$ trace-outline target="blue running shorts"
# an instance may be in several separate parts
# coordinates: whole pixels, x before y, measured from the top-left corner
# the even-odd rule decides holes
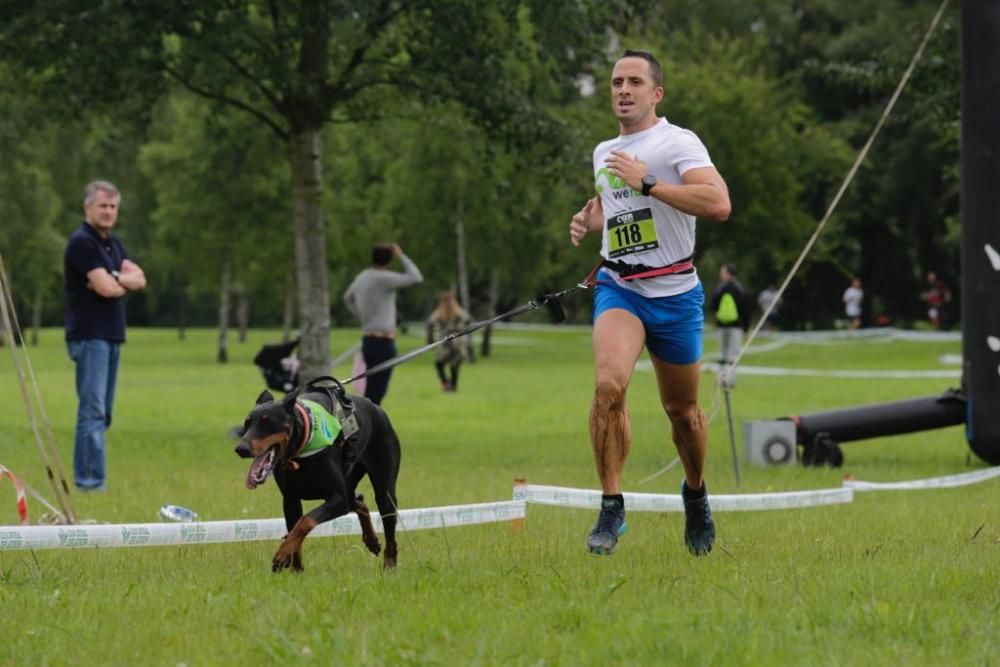
[[[704,322],[703,307],[705,296],[701,283],[687,292],[672,296],[653,298],[644,297],[620,286],[609,278],[604,278],[595,286],[594,305],[594,322],[606,310],[617,308],[625,310],[636,316],[644,325],[646,336],[646,349],[659,359],[671,364],[686,365],[699,361],[703,351],[702,335]]]

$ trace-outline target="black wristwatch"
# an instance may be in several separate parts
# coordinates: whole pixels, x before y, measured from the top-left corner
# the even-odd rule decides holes
[[[641,191],[642,196],[648,196],[653,188],[656,184],[657,180],[655,176],[648,173],[642,177],[641,182],[642,186]]]

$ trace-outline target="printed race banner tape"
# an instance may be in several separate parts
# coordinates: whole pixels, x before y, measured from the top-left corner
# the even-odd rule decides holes
[[[906,481],[885,483],[870,482],[850,479],[844,479],[843,486],[858,491],[901,490],[941,488],[949,488],[979,483],[994,478],[1000,477],[1000,466],[982,470],[940,477]]]
[[[66,526],[0,526],[0,550],[106,547],[158,546],[268,540],[280,540],[287,532],[283,518],[255,520],[172,523],[72,525]],[[525,518],[527,505],[521,500],[404,510],[400,511],[397,531],[411,531],[510,521]],[[317,526],[309,536],[360,535],[362,530],[354,513]],[[371,519],[377,531],[382,532],[382,521],[378,513],[371,513]]]
[[[725,495],[717,494],[710,495],[712,511],[747,511],[788,509],[847,503],[853,502],[853,487],[770,493]],[[594,509],[600,509],[601,491],[593,490],[527,484],[514,486],[513,499],[537,504]],[[626,511],[683,512],[683,505],[680,494],[654,494],[625,492],[624,496]]]

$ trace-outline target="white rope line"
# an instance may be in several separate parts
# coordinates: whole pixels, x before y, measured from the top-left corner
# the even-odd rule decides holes
[[[733,363],[728,374],[733,374],[747,349],[762,327],[774,308],[775,304],[779,302],[787,287],[799,269],[835,210],[847,188],[852,181],[911,76],[940,20],[949,1],[943,0],[921,42],[868,139],[861,150],[822,219],[779,288],[775,297],[764,311],[762,315],[750,332],[748,337]],[[720,375],[720,381],[724,380]]]
[[[961,375],[961,371],[957,369],[899,370],[875,369],[825,369],[749,366],[741,366],[740,375],[748,375],[782,377],[815,377],[845,379],[958,379]],[[722,374],[726,367],[716,364],[706,364],[701,368],[705,372],[713,372]]]
[[[843,485],[859,491],[904,490],[950,488],[974,484],[1000,477],[1000,466],[996,466],[987,469],[939,477],[905,481],[881,483],[856,480],[848,478],[843,481]]]
[[[66,526],[0,526],[0,552],[7,550],[99,547],[123,547],[158,546],[275,540],[279,540],[288,532],[283,517],[271,519],[203,522],[76,525]],[[524,501],[507,501],[405,510],[398,512],[398,531],[405,532],[444,527],[453,527],[510,521],[526,517],[526,507]],[[319,525],[310,533],[310,537],[322,537],[361,534],[361,527],[356,515],[352,513]],[[376,531],[383,532],[382,520],[378,513],[371,513],[371,519]]]
[[[799,491],[743,494],[711,494],[710,499],[712,511],[752,511],[790,509],[853,502],[854,489],[847,487]],[[528,484],[514,486],[514,498],[528,503],[587,509],[601,509],[602,491],[594,489],[585,489]],[[670,512],[684,512],[683,501],[679,492],[672,494],[656,494],[625,492],[623,495],[627,511]]]

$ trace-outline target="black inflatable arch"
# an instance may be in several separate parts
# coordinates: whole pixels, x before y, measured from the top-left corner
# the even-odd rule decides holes
[[[1000,465],[1000,37],[1000,3],[995,0],[962,0],[962,113],[961,174],[962,272],[963,388],[967,401],[966,436],[971,449],[982,459],[994,465]]]

